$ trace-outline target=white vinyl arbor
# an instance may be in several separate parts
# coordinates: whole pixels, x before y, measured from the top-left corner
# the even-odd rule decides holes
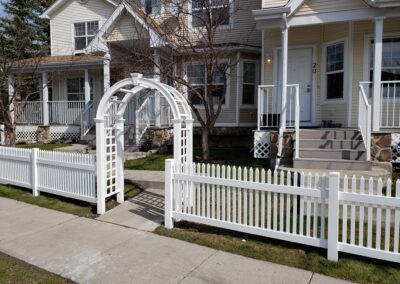
[[[105,202],[106,198],[116,194],[118,203],[124,202],[124,121],[123,116],[128,103],[141,91],[145,89],[153,90],[164,96],[170,106],[173,117],[174,151],[174,158],[176,162],[184,163],[188,162],[191,163],[193,159],[193,120],[190,108],[184,96],[174,88],[162,83],[157,79],[142,78],[142,74],[131,74],[131,77],[120,81],[111,87],[103,96],[99,104],[95,121],[96,127],[97,181],[97,210],[99,215],[105,213]]]

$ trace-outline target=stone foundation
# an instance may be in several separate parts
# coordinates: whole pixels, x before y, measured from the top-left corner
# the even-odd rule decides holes
[[[51,135],[51,131],[50,126],[38,126],[36,131],[37,139],[37,143],[42,144],[47,144],[51,142],[52,140]]]
[[[392,143],[392,135],[394,135],[395,134],[387,133],[372,133],[371,136],[371,161],[376,162],[392,162],[393,159],[392,154],[393,150]]]
[[[261,135],[262,137],[261,141],[255,142],[254,148],[255,152],[255,158],[265,158],[276,159],[278,154],[279,132],[277,131],[261,131]],[[294,150],[294,141],[292,132],[285,132],[283,135],[282,148],[281,159],[288,161],[293,160]],[[264,150],[260,151],[260,146]],[[257,155],[262,152],[262,156]]]

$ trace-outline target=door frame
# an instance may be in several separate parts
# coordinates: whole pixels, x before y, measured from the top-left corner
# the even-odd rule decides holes
[[[287,50],[296,49],[303,49],[310,48],[312,51],[312,60],[311,64],[315,64],[315,72],[312,70],[310,70],[311,74],[311,92],[312,90],[311,99],[311,122],[300,122],[300,126],[317,126],[316,119],[316,106],[317,84],[317,74],[319,69],[319,65],[317,59],[317,53],[316,55],[317,45],[315,44],[310,44],[308,45],[289,45]],[[273,61],[273,85],[278,86],[278,69],[279,65],[278,58],[278,53],[281,49],[281,45],[273,48],[273,58],[277,59]]]

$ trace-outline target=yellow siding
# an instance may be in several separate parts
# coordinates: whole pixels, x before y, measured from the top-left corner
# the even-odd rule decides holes
[[[359,9],[367,7],[367,6],[363,1],[359,0],[334,0],[336,1],[330,0],[307,0],[302,6],[295,15],[302,15],[320,13],[332,12],[350,10]]]
[[[68,55],[72,54],[74,50],[73,43],[73,23],[83,21],[92,21],[96,20],[100,21],[100,25],[106,21],[111,15],[115,8],[111,4],[106,1],[90,0],[85,5],[81,4],[76,0],[70,0],[53,15],[50,22],[51,28],[51,55]]]
[[[113,26],[112,30],[106,35],[107,41],[116,41],[129,40],[141,38],[148,38],[148,33],[142,28],[140,24],[136,23],[132,16],[129,14],[127,14],[122,17],[116,21],[116,22]]]

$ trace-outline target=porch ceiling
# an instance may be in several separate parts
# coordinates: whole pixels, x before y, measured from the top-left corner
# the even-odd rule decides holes
[[[20,73],[25,73],[32,72],[32,70],[38,71],[42,71],[65,70],[70,70],[86,68],[102,68],[104,63],[104,55],[83,54],[81,55],[74,55],[52,56],[40,57],[22,60],[13,63],[11,70]]]

